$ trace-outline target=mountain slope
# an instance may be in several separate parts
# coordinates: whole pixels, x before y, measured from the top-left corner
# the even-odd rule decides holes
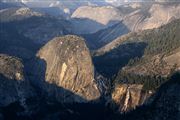
[[[127,114],[126,115],[124,118],[126,120],[132,119],[137,120],[150,120],[154,119],[161,120],[159,119],[168,120],[178,120],[180,116],[179,108],[180,106],[179,101],[178,103],[180,97],[178,93],[180,87],[179,85],[180,73],[178,72],[177,72],[164,84],[157,90],[157,93],[155,93],[154,97],[152,97],[149,101],[151,102],[146,105],[139,107],[135,110]]]
[[[105,6],[101,7],[97,6],[82,6],[75,10],[72,15],[71,18],[74,19],[74,23],[72,20],[72,22],[74,25],[74,29],[80,29],[78,33],[77,31],[77,34],[83,34],[94,33],[101,29],[105,28],[119,22],[121,19],[122,15],[120,11],[117,11],[119,10],[115,8],[110,6]],[[81,21],[82,26],[86,26],[86,28],[85,29],[81,28],[82,27],[81,26],[76,27],[76,25],[79,19],[81,19],[84,21]],[[94,22],[94,26],[89,22],[87,21],[92,21]],[[98,23],[99,25],[99,26],[97,25]],[[93,27],[93,28],[91,27],[92,25]],[[79,28],[77,27],[81,27]]]
[[[9,105],[10,104],[14,102],[19,101],[22,106],[26,109],[25,101],[26,99],[31,97],[35,95],[34,91],[33,91],[32,87],[27,79],[27,77],[24,70],[24,65],[23,65],[21,60],[18,58],[10,56],[4,54],[0,54],[0,79],[1,83],[0,88],[0,107]]]
[[[124,23],[119,23],[115,24],[107,28],[101,30],[95,33],[91,34],[85,34],[81,35],[86,39],[87,44],[91,50],[97,49],[102,47],[109,43],[115,39],[120,36],[128,33],[129,31],[129,29],[124,25],[122,24]]]
[[[106,44],[110,42],[121,35],[127,34],[129,32],[136,32],[149,29],[157,28],[170,22],[173,20],[180,18],[180,5],[179,3],[175,4],[176,3],[172,4],[159,3],[147,2],[149,3],[144,2],[146,3],[138,3],[138,5],[140,6],[134,7],[137,3],[130,3],[126,5],[122,5],[117,8],[120,14],[121,13],[122,14],[119,20],[120,23],[107,28],[103,30],[98,31],[97,33],[88,35],[89,38],[94,38],[92,37],[99,38],[95,41],[91,41],[89,42],[91,46],[96,45],[96,42],[100,43],[102,45]]]
[[[30,71],[34,76],[33,83],[34,83],[39,87],[46,91],[48,95],[53,97],[59,101],[68,103],[69,102],[85,102],[98,99],[100,97],[100,93],[98,89],[97,85],[94,80],[94,70],[90,55],[88,50],[85,44],[83,39],[79,37],[71,35],[66,35],[68,36],[61,37],[57,37],[52,40],[49,42],[43,47],[40,50],[37,54],[37,59],[33,62],[34,66],[33,68],[31,65],[32,71]],[[69,94],[59,89],[57,87],[66,89],[74,94]],[[49,84],[51,85],[53,86],[49,86]]]
[[[39,17],[43,16],[43,14],[36,12],[32,11],[30,8],[24,7],[14,7],[12,8],[4,9],[0,11],[0,16],[1,22],[7,22],[17,20],[21,20],[26,19],[32,17]]]
[[[98,50],[93,53],[94,57],[95,67],[97,64],[97,68],[102,72],[101,70],[105,71],[106,69],[105,68],[107,67],[107,72],[111,67],[115,70],[111,70],[117,73],[116,68],[118,69],[127,64],[130,59],[136,58],[137,59],[133,61],[146,61],[145,64],[148,61],[153,61],[158,55],[160,60],[161,56],[165,57],[170,56],[170,53],[174,54],[178,54],[174,51],[178,51],[178,47],[180,46],[179,40],[179,36],[178,32],[180,28],[179,27],[179,19],[157,29],[143,31],[141,32],[130,33],[116,39],[112,42],[110,43]],[[112,64],[107,61],[114,61]],[[104,69],[101,69],[101,65],[104,68]],[[143,58],[139,60],[138,59],[138,58]]]
[[[177,48],[179,45],[178,37],[179,39],[178,30],[180,29],[179,26],[179,19],[177,19],[168,24],[156,29],[141,31],[137,32],[133,32],[123,36],[116,39],[112,42],[101,48],[94,53],[96,57],[97,56],[102,55],[108,52],[109,52],[114,49],[118,48],[120,45],[128,43],[139,42],[145,42],[149,43],[149,47],[148,45],[149,50],[147,50],[147,54],[151,54],[148,52],[152,52],[153,53],[154,51],[151,51],[150,48],[153,47],[154,42],[159,44],[155,45],[156,49],[154,50],[158,52],[160,51],[161,53],[167,47],[173,47],[173,48],[170,49]],[[160,47],[162,47],[158,49],[163,49],[163,50],[159,50],[156,48]],[[161,43],[164,43],[163,46],[161,46]],[[161,39],[162,35],[167,35],[162,37]],[[170,44],[170,46],[167,45]],[[173,46],[174,45],[175,45],[174,48]],[[169,33],[169,37],[168,35]],[[169,29],[170,28],[172,29]]]
[[[1,49],[2,53],[6,53],[8,49],[9,53],[10,52],[18,50],[23,50],[23,49],[28,53],[30,53],[26,51],[31,51],[31,52],[38,48],[44,44],[49,40],[55,37],[55,36],[62,35],[70,33],[70,23],[65,20],[60,20],[56,18],[46,15],[36,12],[28,8],[8,8],[10,9],[5,9],[1,10],[0,14],[1,26],[1,39]],[[4,46],[12,47],[12,49],[11,50]],[[25,52],[21,52],[21,54],[23,53]],[[16,52],[19,53],[18,51]]]
[[[3,2],[9,4],[9,3],[14,4],[23,4],[32,9],[35,10],[52,15],[58,17],[63,17],[61,16],[69,17],[72,13],[73,12],[78,8],[78,7],[87,5],[90,6],[98,6],[107,5],[107,3],[103,1],[89,0],[84,1],[80,0],[75,0],[77,1],[71,0],[66,1],[62,0],[50,0],[46,1],[48,0],[42,2],[41,0],[3,0]]]
[[[117,52],[119,48],[118,46],[122,46],[128,44],[128,40],[130,42],[145,42],[147,45],[144,50],[144,54],[140,57],[136,57],[135,59],[131,59],[127,65],[121,69],[120,69],[118,74],[114,81],[113,101],[116,101],[116,104],[119,104],[119,110],[124,112],[124,108],[128,109],[134,109],[134,106],[137,106],[143,104],[149,99],[149,95],[155,94],[160,86],[164,83],[168,81],[170,76],[175,72],[180,70],[180,60],[179,62],[180,56],[180,44],[178,31],[180,30],[180,21],[179,19],[157,29],[151,30],[147,30],[137,34],[131,34],[131,37],[126,39],[124,43],[121,42],[122,38],[115,41],[113,42],[116,42],[116,46],[112,47],[110,49],[112,48]],[[139,91],[137,90],[144,91],[139,95],[134,95],[133,91]],[[125,93],[125,99],[122,99],[124,94],[123,95],[121,91],[125,89],[127,89]],[[130,92],[130,99],[127,97],[128,93],[127,94],[128,89]],[[128,100],[128,106],[125,101],[125,100]],[[141,102],[142,98],[146,101]],[[128,85],[128,88],[123,86]],[[122,53],[115,53],[117,54],[121,54]],[[141,88],[138,87],[141,86]],[[113,54],[112,57],[113,59]]]

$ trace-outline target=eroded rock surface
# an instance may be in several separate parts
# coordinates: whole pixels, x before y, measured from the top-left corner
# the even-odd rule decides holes
[[[26,79],[23,68],[24,68],[24,66],[19,58],[9,56],[4,54],[0,54],[0,91],[0,106],[4,106],[9,105],[9,104],[14,102],[19,101],[22,106],[25,106],[25,102],[26,98],[28,98],[34,95],[32,88],[29,83]]]
[[[55,96],[58,101],[63,102],[78,102],[95,100],[99,98],[100,94],[94,79],[94,69],[89,51],[85,44],[84,40],[81,38],[76,36],[70,35],[66,35],[68,36],[61,37],[57,37],[52,40],[48,43],[38,52],[37,56],[40,60],[42,62],[36,62],[38,63],[35,67],[35,73],[40,80],[40,85],[43,81],[46,84],[44,89],[44,90],[48,92],[48,94]],[[42,69],[42,65],[44,66],[43,70],[39,70]],[[45,76],[45,78],[42,77]],[[50,86],[52,87],[47,87]]]
[[[126,84],[122,84],[117,86],[116,87],[113,93],[112,94],[112,99],[114,103],[118,106],[118,111],[123,112],[127,112],[127,111],[135,109],[136,107],[141,105],[144,104],[147,99],[151,96],[152,92],[153,91],[147,91],[143,90],[143,85],[133,84],[135,85]]]

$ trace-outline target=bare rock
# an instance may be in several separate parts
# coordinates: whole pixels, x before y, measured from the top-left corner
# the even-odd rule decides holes
[[[48,43],[38,52],[37,56],[40,60],[45,62],[43,62],[39,62],[35,69],[37,76],[41,81],[39,84],[44,81],[47,85],[43,88],[49,94],[55,96],[58,101],[63,102],[76,102],[89,101],[94,100],[99,98],[100,94],[100,93],[96,84],[94,80],[94,69],[89,51],[85,44],[84,40],[81,38],[76,36],[70,35],[66,35],[68,36],[61,37],[57,37],[52,40]],[[43,63],[44,63],[44,71],[39,72],[40,70],[40,66],[42,67]],[[43,78],[43,73],[45,76],[45,78]]]
[[[1,81],[0,88],[0,106],[4,106],[9,105],[9,104],[14,102],[19,101],[22,106],[24,107],[26,106],[25,103],[26,98],[28,98],[34,95],[33,90],[29,83],[26,79],[26,78],[23,68],[24,70],[24,66],[19,58],[14,57],[3,54],[0,54],[0,83]]]
[[[9,79],[24,80],[23,67],[24,67],[20,60],[20,59],[13,57],[2,54],[0,54],[0,74],[1,74],[8,78]]]
[[[118,107],[118,111],[123,112],[127,112],[127,111],[135,109],[136,107],[141,105],[145,103],[148,98],[152,95],[152,92],[151,91],[147,91],[143,90],[143,85],[134,84],[132,85],[126,84],[123,84],[116,86],[114,92],[112,94],[112,100]]]

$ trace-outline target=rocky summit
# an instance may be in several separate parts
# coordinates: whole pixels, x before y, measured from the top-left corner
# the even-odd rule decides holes
[[[132,0],[98,0],[89,0],[85,1],[79,0],[50,0],[46,1],[38,0],[0,0],[0,24],[1,28],[0,33],[0,120],[180,120],[180,39],[180,4],[179,0],[138,0],[135,2]]]
[[[14,57],[2,54],[0,54],[0,80],[1,84],[0,85],[0,104],[1,108],[3,106],[9,105],[11,103],[18,101],[20,101],[21,105],[24,106],[25,106],[25,99],[30,97],[34,95],[32,88],[29,83],[26,79],[26,76],[24,72],[24,66],[19,58]]]
[[[84,40],[81,38],[76,36],[70,35],[66,35],[68,36],[61,37],[57,37],[52,40],[43,47],[41,48],[37,54],[38,59],[38,63],[37,61],[34,66],[35,74],[37,74],[37,78],[41,80],[40,85],[42,81],[44,84],[44,88],[48,94],[52,95],[54,94],[58,101],[63,102],[82,102],[94,100],[98,99],[100,97],[100,93],[95,82],[94,77],[94,69],[89,51],[85,44]],[[61,92],[64,91],[63,93]]]

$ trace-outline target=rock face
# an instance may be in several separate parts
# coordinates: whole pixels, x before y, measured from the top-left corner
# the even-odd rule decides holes
[[[180,76],[179,72],[178,72],[173,75],[172,75],[170,79],[160,87],[154,95],[147,100],[148,101],[147,104],[140,107],[139,107],[133,111],[129,112],[125,117],[124,119],[127,120],[162,120],[160,119],[167,120],[178,120],[180,117],[180,112],[179,107],[180,109],[180,102],[179,104],[180,98],[180,94],[178,94],[178,92],[180,89],[180,83],[179,85]]]
[[[135,85],[126,84],[122,84],[117,86],[116,85],[114,92],[112,94],[112,99],[115,104],[119,106],[118,109],[118,111],[123,112],[127,112],[127,111],[135,109],[138,106],[144,104],[145,101],[151,96],[152,92],[153,91],[144,91],[143,89],[143,85],[133,84]]]
[[[23,64],[21,63],[20,59],[13,57],[2,54],[0,54],[0,83],[1,81],[0,88],[0,106],[4,106],[9,105],[9,104],[14,102],[19,101],[22,106],[25,106],[25,99],[29,97],[33,96],[32,88],[31,88],[29,83],[26,79],[25,81],[25,76],[23,68],[24,68]]]
[[[138,33],[133,35],[133,33],[128,36],[125,36],[118,40],[121,45],[123,41],[125,45],[124,39],[127,43],[126,39],[130,41],[129,37],[133,40],[137,40],[139,39],[134,36],[138,36],[143,40],[147,40],[148,38],[147,44],[149,49],[145,49],[145,52],[143,52],[142,57],[139,58],[142,60],[138,60],[135,62],[130,63],[124,67],[120,69],[115,81],[114,80],[115,85],[115,89],[112,95],[113,102],[114,101],[119,107],[118,106],[119,111],[126,111],[135,108],[135,106],[143,105],[152,93],[158,94],[158,90],[160,86],[161,86],[168,81],[173,72],[179,71],[180,67],[179,56],[180,49],[179,47],[180,43],[178,37],[179,39],[179,34],[175,32],[179,31],[179,20],[177,20],[173,22],[162,27],[157,30],[157,29],[153,30],[152,34],[148,37],[147,31],[145,34],[140,36],[145,36],[144,38],[139,36]],[[115,42],[111,44],[110,43],[108,47],[111,52],[114,48],[115,48],[119,49],[117,44],[119,42],[113,41]],[[164,47],[165,49],[158,50],[158,49],[151,52],[152,48],[158,48],[167,44],[168,44],[168,46]],[[172,38],[163,39],[163,34],[165,33],[170,35],[167,36],[175,36]],[[157,33],[157,31],[159,36],[156,39],[154,33]],[[107,47],[104,47],[104,51],[106,54]],[[116,55],[120,54],[120,51],[117,51]],[[162,42],[158,45],[157,41],[161,41]],[[169,48],[169,46],[173,46],[175,48]],[[154,44],[153,45],[149,42],[154,42]],[[137,53],[137,51],[139,49],[135,49]],[[153,39],[149,39],[153,37],[154,35]],[[173,32],[170,30],[174,30]],[[167,92],[171,92],[171,89],[170,91]],[[176,87],[178,86],[173,86]],[[166,99],[169,97],[165,98]],[[165,109],[167,108],[162,108]]]
[[[135,6],[138,4],[133,2],[126,5],[122,5],[120,6],[116,9],[114,8],[117,13],[119,13],[114,16],[114,12],[110,13],[111,17],[108,17],[108,12],[104,14],[98,14],[98,17],[92,17],[98,13],[98,12],[95,11],[95,7],[94,10],[95,12],[92,13],[90,12],[84,15],[83,13],[87,12],[86,10],[82,10],[78,15],[78,10],[77,12],[74,16],[85,18],[92,20],[99,21],[117,21],[113,23],[113,26],[109,27],[111,26],[106,25],[107,29],[102,29],[96,32],[97,33],[89,34],[87,38],[87,39],[90,45],[97,49],[98,48],[103,46],[101,45],[104,45],[129,32],[138,32],[144,30],[152,29],[157,28],[166,24],[172,21],[172,20],[179,19],[180,17],[180,5],[179,3],[175,4],[168,4],[150,2],[138,3],[141,6],[137,7]],[[114,24],[116,22],[121,23],[119,24]],[[86,22],[86,26],[90,26],[87,24]],[[99,45],[98,47],[97,45],[97,41]],[[106,9],[110,11],[112,10],[108,9]],[[100,19],[102,16],[102,20]],[[95,40],[93,39],[91,38],[95,38]]]
[[[0,67],[1,65],[0,70],[0,74],[4,75],[6,78],[11,79],[20,80],[18,81],[23,80],[24,80],[24,76],[23,69],[24,66],[23,65],[19,59],[15,58],[5,55],[1,54],[0,57],[1,58],[0,61]]]
[[[38,73],[40,67],[37,66],[42,66],[42,64],[37,65],[35,66],[39,67],[34,69],[38,71],[36,73],[41,80],[45,79],[45,82],[49,84],[54,85],[58,88],[58,87],[69,91],[72,93],[68,95],[66,95],[66,93],[59,92],[52,87],[46,88],[49,94],[53,93],[59,101],[63,102],[77,102],[88,101],[97,99],[101,95],[100,94],[94,79],[94,70],[90,54],[85,44],[83,39],[79,37],[70,35],[66,35],[68,36],[61,37],[57,37],[52,40],[48,43],[41,49],[40,50],[37,55],[38,58],[44,61],[45,66],[44,70],[45,78],[42,77],[44,73]],[[79,97],[83,99],[81,99],[77,98]]]
[[[106,25],[112,21],[113,19],[114,21],[117,20],[119,21],[121,15],[119,11],[117,11],[119,10],[115,8],[110,6],[100,7],[82,6],[84,7],[80,7],[72,14],[72,18],[88,18],[93,20],[104,25]]]
[[[147,3],[142,3],[140,9],[135,10],[131,12],[132,13],[126,15],[123,20],[123,23],[132,31],[145,30],[150,29],[157,28],[165,24],[166,24],[172,20],[180,18],[180,5],[178,4],[167,4],[155,3],[151,3],[145,4]]]
[[[120,11],[114,7],[108,6],[99,7],[95,6],[82,6],[84,7],[80,7],[72,14],[71,18],[75,19],[72,22],[74,30],[77,34],[83,34],[94,33],[101,29],[105,28],[119,22],[120,21],[122,16]],[[78,32],[77,30],[78,28]]]
[[[126,35],[120,37],[116,39],[112,42],[97,50],[93,53],[95,60],[95,66],[96,64],[96,60],[98,63],[97,67],[99,65],[103,66],[103,68],[110,63],[108,59],[112,58],[112,60],[116,61],[111,65],[114,65],[113,67],[114,68],[120,64],[118,61],[123,61],[127,62],[131,59],[133,59],[136,57],[143,59],[146,59],[144,63],[142,64],[137,64],[132,67],[133,66],[129,67],[122,68],[129,71],[129,73],[136,73],[140,75],[145,73],[149,73],[145,75],[154,74],[156,74],[154,75],[160,74],[164,76],[169,74],[173,68],[175,66],[178,71],[179,67],[179,48],[180,44],[178,30],[179,32],[180,28],[179,26],[180,20],[178,19],[173,21],[168,24],[161,27],[157,29],[148,30],[140,32],[130,33]],[[103,59],[106,63],[103,65],[101,65]],[[132,55],[126,59],[125,59],[127,55]],[[116,62],[119,64],[115,65],[115,63]],[[163,35],[166,34],[168,38],[167,37]],[[152,48],[156,46],[156,49]],[[124,65],[120,67],[124,67],[126,65]],[[161,50],[158,48],[162,47]],[[157,42],[157,41],[161,41],[162,42]],[[100,70],[103,71],[104,69]]]

